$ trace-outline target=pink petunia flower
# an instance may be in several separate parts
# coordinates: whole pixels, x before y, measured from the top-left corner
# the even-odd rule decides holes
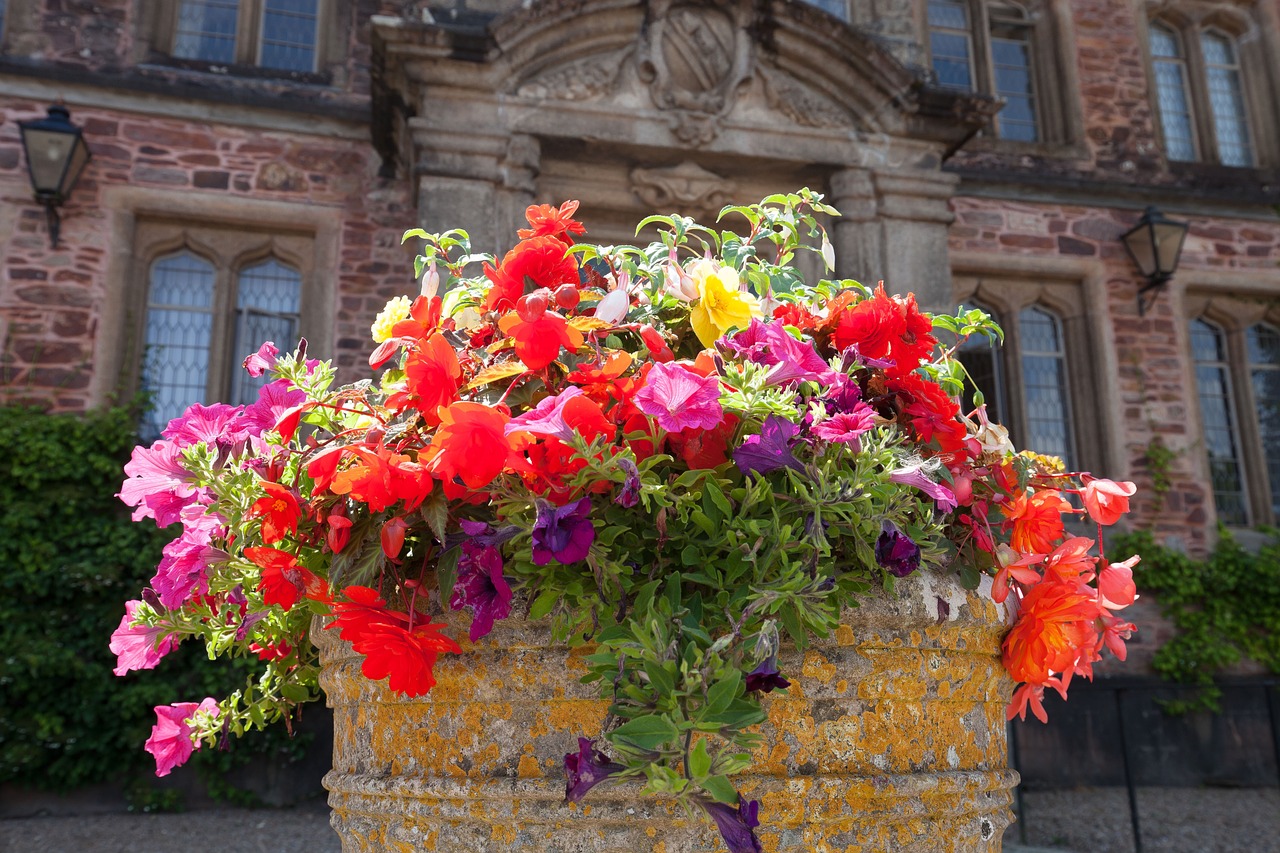
[[[291,389],[291,382],[284,378],[264,385],[259,391],[259,399],[245,409],[244,427],[251,436],[260,436],[265,432],[274,428],[284,413],[306,401],[306,393],[299,389]]]
[[[851,411],[836,414],[814,426],[811,432],[817,437],[829,442],[835,443],[852,444],[855,450],[860,450],[860,436],[871,430],[874,425],[875,411],[868,405],[859,401]]]
[[[123,468],[129,479],[125,480],[117,496],[125,503],[136,508],[131,520],[138,521],[148,517],[154,518],[160,527],[166,527],[178,521],[182,508],[198,501],[202,493],[187,480],[192,476],[181,464],[181,448],[174,442],[159,440],[149,448],[137,447],[133,450],[131,459]]]
[[[571,386],[558,395],[545,398],[533,409],[511,420],[504,428],[505,435],[509,436],[516,432],[525,432],[540,435],[552,436],[566,441],[572,438],[574,432],[572,427],[566,422],[563,414],[565,405],[573,398],[582,394],[581,388]]]
[[[211,696],[198,704],[190,702],[178,703],[168,706],[156,706],[157,722],[153,727],[151,737],[146,741],[145,748],[155,758],[157,766],[156,775],[160,777],[168,775],[172,769],[185,763],[200,745],[191,740],[192,731],[189,722],[197,712],[205,712],[215,716],[220,712],[216,702]]]
[[[137,610],[143,602],[136,600],[126,602],[126,613],[110,639],[109,649],[117,655],[117,665],[113,670],[115,675],[122,676],[130,671],[154,668],[178,643],[176,638],[170,636],[156,642],[165,629],[142,625],[134,626]]]
[[[243,362],[243,366],[250,376],[256,378],[260,377],[274,366],[279,351],[274,342],[266,341],[257,352],[246,357]]]
[[[163,557],[151,582],[152,587],[158,594],[161,602],[166,608],[177,609],[196,592],[203,593],[207,588],[207,572],[210,567],[229,559],[227,553],[211,544],[212,538],[226,535],[224,521],[219,515],[207,513],[203,506],[196,504],[184,508],[180,514],[184,529],[182,534],[164,547]]]
[[[957,504],[954,493],[947,487],[928,478],[923,472],[921,466],[917,465],[891,473],[890,480],[896,483],[915,487],[934,499],[938,508],[944,512],[956,508]]]
[[[170,421],[161,435],[179,447],[186,447],[201,441],[211,447],[216,445],[229,446],[243,440],[247,435],[243,422],[243,408],[219,403],[209,406],[196,403],[189,407],[181,416]]]
[[[669,432],[678,432],[686,428],[713,429],[723,422],[724,413],[720,403],[720,382],[717,376],[703,377],[680,365],[658,363],[649,370],[644,387],[636,394],[634,401],[641,412],[655,417],[659,426]]]

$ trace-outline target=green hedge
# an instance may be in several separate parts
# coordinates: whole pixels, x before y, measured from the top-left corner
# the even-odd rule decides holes
[[[182,646],[152,671],[115,677],[108,643],[123,614],[123,605],[149,583],[164,545],[176,532],[157,530],[152,520],[131,523],[128,510],[116,497],[135,438],[136,415],[124,409],[103,410],[83,416],[51,415],[30,409],[0,408],[0,657],[0,781],[60,791],[107,781],[136,786],[155,770],[143,746],[154,720],[152,706],[222,695],[243,684],[248,670],[209,662],[200,647]],[[235,796],[216,773],[256,752],[283,750],[296,756],[302,744],[286,742],[283,734],[270,733],[239,742],[233,755],[204,749],[195,758],[215,795]]]
[[[1140,553],[1143,559],[1133,572],[1139,592],[1151,594],[1177,629],[1176,636],[1157,650],[1152,663],[1158,673],[1174,682],[1204,687],[1194,702],[1168,704],[1171,711],[1205,709],[1217,712],[1220,692],[1214,685],[1214,677],[1245,659],[1260,663],[1273,673],[1280,674],[1280,531],[1265,529],[1266,543],[1255,552],[1244,548],[1226,529],[1220,529],[1218,542],[1206,560],[1195,560],[1180,552],[1157,545],[1152,536],[1145,532],[1118,537],[1107,549],[1113,557]]]

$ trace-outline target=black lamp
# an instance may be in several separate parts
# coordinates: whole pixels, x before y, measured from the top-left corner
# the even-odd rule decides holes
[[[1169,281],[1176,272],[1185,238],[1189,228],[1189,223],[1168,219],[1153,206],[1148,206],[1135,226],[1121,237],[1130,255],[1147,281],[1138,293],[1138,307],[1140,315],[1144,314],[1147,307],[1144,300],[1146,294],[1157,289]],[[1152,296],[1153,303],[1158,293]]]
[[[81,129],[71,123],[69,110],[63,105],[49,106],[46,118],[19,123],[31,181],[37,201],[45,206],[52,248],[57,248],[61,220],[56,210],[67,198],[91,156]]]

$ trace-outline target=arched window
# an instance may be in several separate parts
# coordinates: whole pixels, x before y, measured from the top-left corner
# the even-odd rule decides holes
[[[1151,23],[1149,33],[1154,98],[1166,154],[1170,161],[1205,161],[1228,166],[1249,167],[1256,165],[1256,145],[1252,134],[1244,73],[1247,68],[1265,76],[1265,67],[1254,68],[1241,61],[1239,46],[1235,38],[1222,29],[1200,25],[1178,26],[1162,19]]]
[[[205,399],[214,322],[215,267],[187,250],[155,261],[151,267],[145,320],[142,388],[150,396],[150,407],[140,427],[144,438],[157,437],[171,419],[180,416],[186,406]]]
[[[1019,315],[1019,353],[1025,402],[1026,446],[1040,453],[1058,456],[1071,468],[1075,459],[1066,355],[1060,319],[1053,313],[1039,306],[1023,308]]]
[[[297,72],[317,71],[317,50],[320,19],[320,0],[181,0],[177,8],[172,44],[172,56],[216,63],[254,65],[265,68]]]
[[[1190,322],[1190,340],[1204,433],[1204,444],[1208,459],[1210,479],[1219,521],[1233,525],[1244,525],[1250,523],[1240,460],[1237,419],[1226,340],[1223,330],[1204,319],[1195,319]]]
[[[274,341],[285,347],[297,341],[301,290],[301,275],[299,271],[273,258],[243,269],[238,278],[233,353],[233,359],[254,351],[265,341]],[[257,397],[258,390],[269,377],[253,378],[233,364],[231,404],[251,404]]]
[[[849,9],[847,0],[804,0],[810,4],[817,7],[842,20],[849,20]]]
[[[994,118],[991,130],[997,138],[1022,142],[1061,141],[1065,133],[1065,117],[1057,116],[1046,126],[1041,91],[1061,82],[1054,70],[1041,67],[1058,52],[1044,18],[1043,4],[1034,0],[1019,3],[1012,0],[929,0],[927,7],[928,40],[931,65],[939,85],[947,89],[988,93],[1002,99],[1006,104]]]
[[[1269,498],[1273,522],[1280,517],[1280,330],[1271,325],[1260,324],[1249,327],[1246,334],[1248,366],[1258,421],[1258,429],[1264,466],[1269,484]]]
[[[1187,79],[1186,63],[1178,34],[1157,23],[1151,30],[1151,48],[1160,119],[1164,136],[1167,156],[1172,160],[1189,161],[1196,159],[1196,144]]]

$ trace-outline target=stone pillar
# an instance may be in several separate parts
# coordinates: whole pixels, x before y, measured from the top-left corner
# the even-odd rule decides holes
[[[959,181],[957,176],[934,169],[918,170],[897,169],[890,171],[876,171],[873,176],[882,233],[883,277],[888,291],[900,293],[914,292],[923,310],[936,312],[953,310],[954,305],[948,250],[948,228],[954,218],[948,203]]]
[[[871,286],[884,275],[881,241],[881,232],[877,218],[877,205],[875,188],[870,172],[862,169],[844,169],[833,174],[830,179],[831,204],[842,214],[835,222],[832,236],[836,259],[836,275],[840,278],[851,278]]]
[[[525,224],[524,209],[533,202],[541,148],[534,137],[518,134],[453,130],[413,119],[414,166],[418,182],[419,226],[431,232],[461,227],[469,232],[474,251],[501,252],[515,242],[515,230]]]

